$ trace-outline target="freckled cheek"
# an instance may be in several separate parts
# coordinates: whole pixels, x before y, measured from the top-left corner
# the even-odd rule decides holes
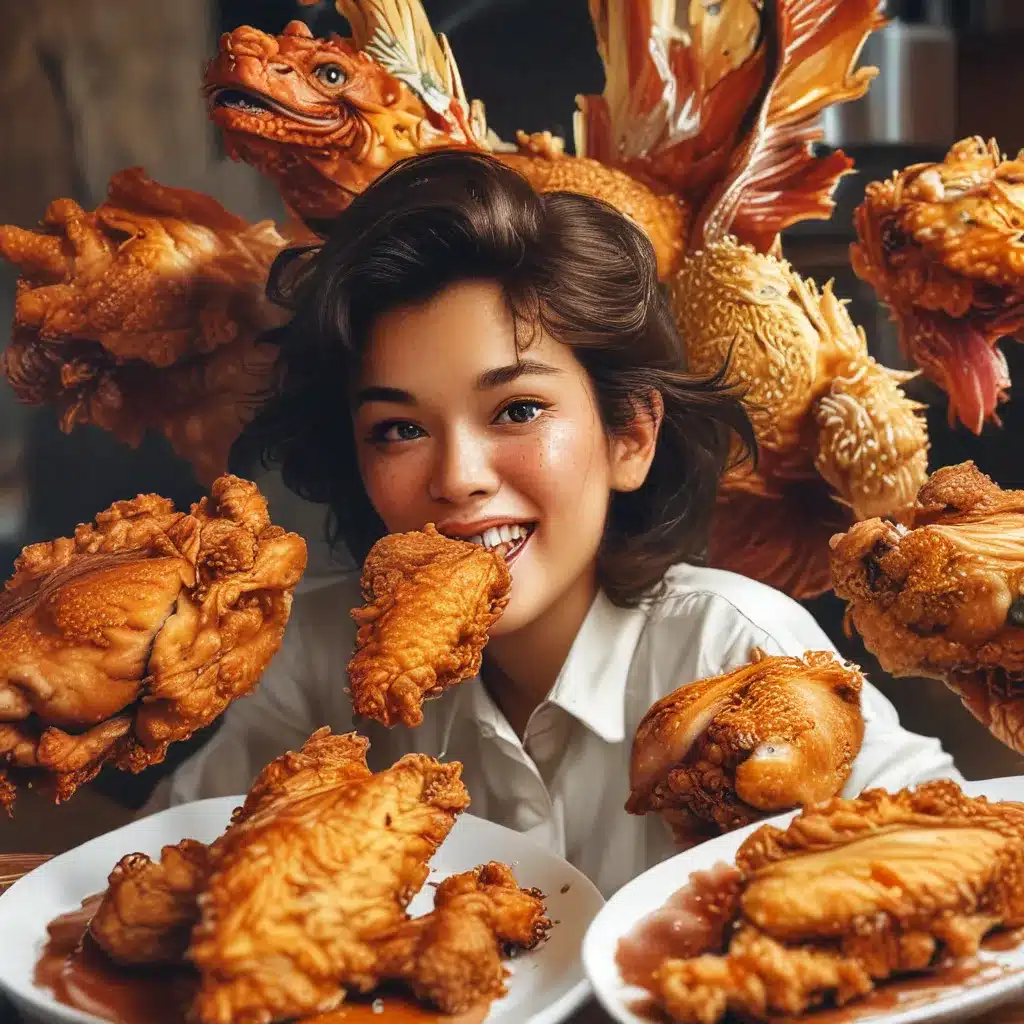
[[[539,501],[552,499],[575,501],[574,492],[584,485],[589,474],[600,467],[599,454],[588,431],[583,430],[576,423],[558,423],[532,436],[517,439],[517,443],[503,448],[499,469],[501,477],[518,491]]]
[[[408,517],[422,501],[427,487],[423,460],[418,459],[411,453],[405,453],[399,456],[370,456],[361,460],[360,467],[363,483],[372,504],[390,530],[405,529],[403,519]]]

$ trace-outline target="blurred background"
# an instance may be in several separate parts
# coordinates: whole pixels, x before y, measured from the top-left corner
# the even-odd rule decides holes
[[[204,62],[214,53],[218,33],[246,23],[276,33],[292,18],[304,19],[316,33],[345,28],[330,2],[301,7],[295,0],[183,0],[155,5],[129,0],[0,0],[0,222],[33,227],[53,198],[68,196],[90,209],[103,199],[110,173],[137,164],[162,183],[202,190],[251,221],[283,214],[273,189],[254,169],[225,160],[216,132],[208,122],[199,89]],[[848,270],[853,211],[867,182],[917,160],[941,159],[950,143],[967,134],[994,136],[1008,153],[1024,146],[1024,106],[1010,98],[1024,95],[1024,4],[1017,0],[922,0],[888,4],[893,24],[870,40],[863,61],[882,68],[865,101],[829,113],[824,124],[828,144],[841,145],[856,158],[859,174],[843,180],[836,214],[829,223],[803,225],[784,241],[787,255],[797,268],[822,282],[833,277],[880,361],[901,366],[894,330],[868,288]],[[21,408],[0,380],[0,567],[5,577],[23,545],[64,535],[113,501],[155,491],[186,507],[202,494],[189,469],[156,437],[132,451],[92,427],[61,434],[53,410]],[[497,134],[548,129],[570,141],[576,93],[600,93],[604,81],[585,0],[424,0],[434,28],[448,34],[469,95],[482,99]],[[1024,760],[991,738],[938,682],[887,679],[860,644],[843,636],[840,602],[828,595],[809,606],[844,654],[861,664],[896,704],[907,727],[939,737],[969,778],[1024,773]],[[138,777],[106,772],[65,810],[24,798],[14,822],[0,824],[0,852],[34,848],[58,852],[121,822],[140,806],[162,772],[155,768]],[[916,396],[930,402],[931,467],[971,459],[1005,487],[1024,487],[1024,394],[1003,408],[1003,429],[988,428],[980,438],[947,428],[944,400],[915,382]],[[275,518],[313,541],[314,572],[328,569],[327,553],[318,544],[322,510],[295,501],[269,479]],[[13,306],[14,274],[0,263],[0,343],[6,345]],[[1013,377],[1024,382],[1024,345],[1004,343]],[[174,766],[203,736],[175,750],[164,770]]]

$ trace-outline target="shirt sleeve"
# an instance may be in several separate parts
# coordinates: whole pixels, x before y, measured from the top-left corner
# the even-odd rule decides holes
[[[865,679],[861,699],[865,728],[862,745],[841,795],[851,798],[866,789],[879,788],[894,791],[938,778],[949,778],[961,784],[964,780],[938,739],[910,732],[901,725],[895,706],[874,686]],[[763,631],[760,644],[767,653],[800,656],[809,650],[827,650],[838,654],[834,646],[809,613],[793,601],[793,612],[771,632]]]
[[[244,794],[265,765],[288,750],[298,750],[318,727],[329,724],[336,733],[350,730],[351,716],[344,720],[346,702],[328,702],[322,690],[329,681],[323,678],[324,662],[333,661],[323,649],[325,633],[317,615],[310,613],[311,596],[296,600],[281,648],[269,665],[254,692],[233,702],[223,715],[222,724],[211,740],[157,786],[139,817],[179,804],[206,798]],[[323,705],[333,703],[329,711]]]

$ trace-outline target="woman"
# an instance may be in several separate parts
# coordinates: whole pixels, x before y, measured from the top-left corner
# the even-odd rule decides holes
[[[573,194],[538,195],[515,173],[484,157],[450,151],[400,164],[355,201],[321,249],[286,253],[275,268],[270,293],[295,311],[279,333],[281,384],[249,431],[268,462],[279,464],[286,484],[303,497],[328,504],[331,536],[361,559],[378,537],[435,523],[443,533],[502,548],[513,572],[511,600],[491,634],[480,676],[427,703],[422,727],[385,729],[353,718],[344,675],[355,637],[349,610],[361,603],[357,575],[297,596],[284,646],[253,695],[232,705],[215,737],[165,784],[150,806],[243,792],[262,766],[322,725],[369,734],[377,767],[413,750],[462,761],[474,813],[534,836],[586,872],[606,895],[674,850],[664,822],[625,814],[630,744],[638,720],[656,699],[680,685],[745,664],[753,647],[793,655],[832,647],[808,613],[782,594],[733,574],[700,566],[718,481],[736,437],[750,448],[754,440],[739,398],[722,376],[707,381],[686,375],[670,313],[658,289],[654,253],[644,235],[608,205]],[[869,685],[864,691],[865,739],[845,792],[878,785],[893,788],[956,772],[936,741],[904,732],[890,703]]]

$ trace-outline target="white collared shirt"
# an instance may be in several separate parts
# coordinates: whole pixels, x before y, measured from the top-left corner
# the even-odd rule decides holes
[[[636,608],[620,609],[598,593],[548,698],[533,712],[521,742],[477,677],[426,703],[420,728],[385,728],[352,715],[345,668],[354,644],[355,626],[348,611],[361,603],[356,573],[297,594],[284,644],[254,693],[233,703],[213,739],[158,788],[146,810],[206,797],[244,793],[262,766],[286,750],[299,748],[315,729],[326,724],[338,733],[358,729],[371,739],[370,765],[378,770],[411,750],[462,762],[473,813],[532,836],[586,873],[606,896],[646,869],[675,852],[667,828],[656,815],[640,817],[625,813],[631,740],[641,717],[656,700],[681,685],[745,665],[755,645],[772,654],[802,655],[806,650],[835,650],[807,610],[780,593],[736,574],[679,564],[667,573],[664,593]],[[894,789],[936,777],[961,778],[937,740],[904,731],[891,703],[871,685],[863,689],[864,742],[843,793],[849,796],[874,786]]]

